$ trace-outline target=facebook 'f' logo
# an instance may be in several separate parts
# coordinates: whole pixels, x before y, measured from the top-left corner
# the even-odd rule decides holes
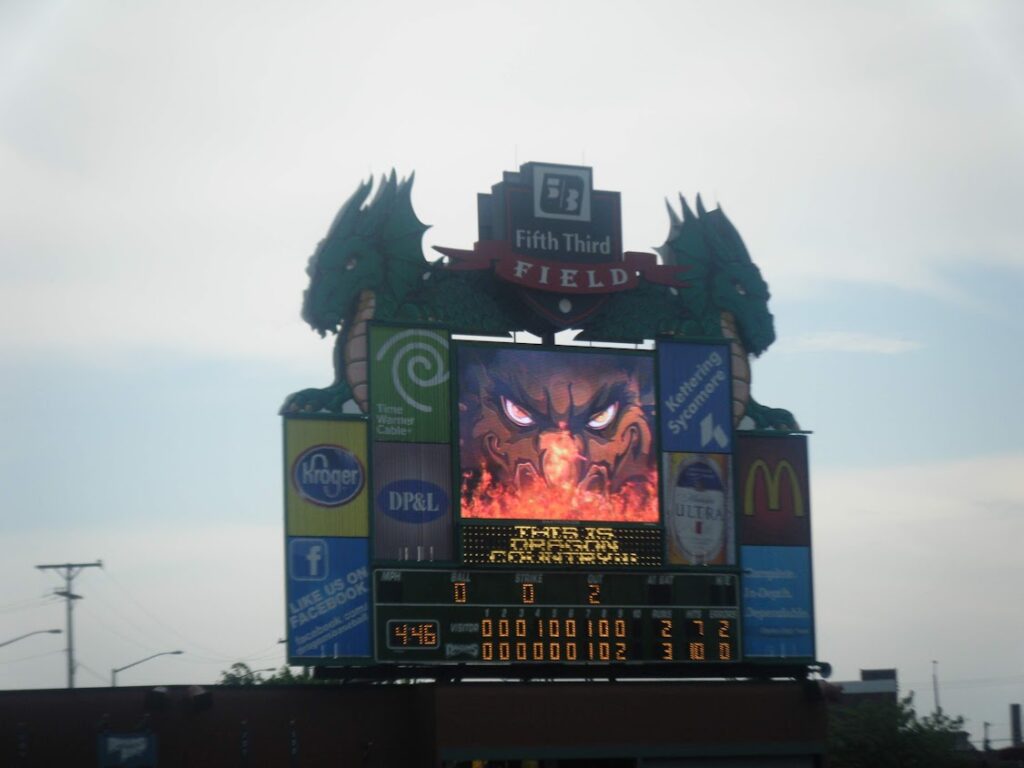
[[[328,570],[328,558],[327,543],[324,539],[308,538],[294,538],[289,542],[289,563],[290,575],[294,580],[316,581],[325,580]]]

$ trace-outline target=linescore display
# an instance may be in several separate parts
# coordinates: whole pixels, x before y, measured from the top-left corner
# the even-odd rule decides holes
[[[384,660],[425,663],[459,661],[478,663],[560,663],[663,662],[697,664],[704,662],[732,663],[739,660],[738,639],[737,577],[732,574],[683,574],[456,571],[420,571],[389,569],[376,571],[375,582],[379,656]]]

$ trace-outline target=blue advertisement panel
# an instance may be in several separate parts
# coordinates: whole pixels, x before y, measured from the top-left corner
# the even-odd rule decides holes
[[[701,452],[730,453],[733,448],[730,351],[728,344],[704,344],[661,341],[658,345],[659,411],[662,450],[670,452]]]
[[[371,656],[369,546],[367,538],[317,537],[287,537],[288,651],[289,658],[359,658]]]
[[[158,753],[157,735],[148,731],[136,731],[132,732],[104,732],[97,736],[98,765],[102,768],[151,768],[157,765]]]
[[[815,652],[814,642],[810,547],[764,546],[742,546],[741,550],[742,574],[743,621],[742,626],[744,654],[746,658],[764,657],[776,659],[799,658],[814,658]]]
[[[453,514],[451,494],[451,449],[446,444],[378,443],[373,447],[374,475],[374,557],[379,560],[422,561],[450,560],[453,556]]]

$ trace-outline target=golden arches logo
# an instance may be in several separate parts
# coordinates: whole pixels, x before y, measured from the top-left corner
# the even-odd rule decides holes
[[[769,511],[777,511],[781,510],[780,501],[780,488],[783,475],[787,476],[793,501],[793,516],[802,518],[805,514],[804,503],[800,487],[800,482],[796,471],[788,460],[782,460],[777,463],[773,471],[764,459],[757,459],[751,466],[747,474],[744,498],[744,514],[752,517],[755,513],[754,494],[758,475],[763,476],[767,493]]]

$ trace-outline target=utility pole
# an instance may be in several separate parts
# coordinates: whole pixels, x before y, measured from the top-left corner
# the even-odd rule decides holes
[[[942,711],[939,698],[939,689],[937,673],[937,669],[938,661],[934,660],[932,662],[932,675],[934,699],[935,708],[936,714],[941,715]]]
[[[74,675],[75,671],[72,615],[73,611],[73,601],[82,597],[72,592],[72,582],[82,569],[90,567],[102,567],[102,561],[98,560],[92,563],[73,563],[36,565],[37,569],[59,571],[65,582],[65,590],[55,590],[55,594],[64,597],[66,601],[67,651],[67,663],[68,689],[74,688]]]

